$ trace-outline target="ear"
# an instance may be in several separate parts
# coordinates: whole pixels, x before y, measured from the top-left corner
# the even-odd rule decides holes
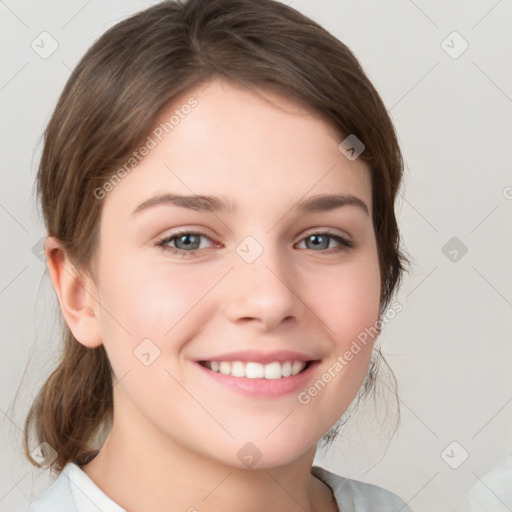
[[[60,306],[66,322],[77,341],[89,348],[95,348],[103,343],[100,333],[99,318],[100,306],[96,287],[91,277],[83,271],[78,271],[66,255],[59,242],[55,237],[47,236],[44,248],[52,283],[59,300]]]

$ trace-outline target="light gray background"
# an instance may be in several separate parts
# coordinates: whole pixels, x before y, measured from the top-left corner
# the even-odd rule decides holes
[[[326,456],[319,453],[316,462],[340,474],[377,484],[398,493],[417,512],[466,511],[466,495],[474,485],[494,504],[470,510],[512,510],[504,485],[486,474],[501,464],[512,450],[512,387],[511,383],[512,273],[510,269],[512,192],[512,71],[511,0],[474,1],[394,0],[385,2],[348,0],[292,0],[291,5],[320,23],[352,48],[386,104],[395,123],[406,162],[407,174],[398,210],[404,244],[416,262],[397,296],[404,309],[386,326],[380,341],[399,382],[402,411],[401,427],[389,446],[375,428],[365,431],[354,425],[347,433],[363,440],[342,442]],[[0,90],[2,133],[0,145],[1,178],[0,191],[1,253],[0,304],[2,323],[0,370],[3,384],[0,396],[0,510],[20,511],[51,482],[46,472],[34,469],[21,456],[23,417],[44,376],[52,370],[60,341],[52,310],[56,302],[42,262],[31,251],[45,233],[35,207],[32,190],[40,149],[40,137],[71,70],[94,40],[121,18],[156,2],[138,0],[101,2],[97,0],[37,1],[0,0],[0,35],[2,51]],[[58,42],[58,49],[45,60],[30,47],[45,30]],[[442,247],[454,236],[467,247],[467,254],[443,254]],[[28,362],[16,409],[10,408]],[[464,43],[451,32],[457,31],[470,47],[454,59]]]

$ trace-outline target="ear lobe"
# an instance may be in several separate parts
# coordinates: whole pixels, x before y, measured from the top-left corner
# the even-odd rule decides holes
[[[59,242],[55,237],[48,236],[45,241],[45,252],[52,283],[58,298],[63,315],[67,324],[74,336],[80,343],[89,348],[95,348],[103,343],[100,333],[99,322],[99,313],[100,307],[97,298],[96,286],[91,278],[84,272],[78,271],[66,255]]]

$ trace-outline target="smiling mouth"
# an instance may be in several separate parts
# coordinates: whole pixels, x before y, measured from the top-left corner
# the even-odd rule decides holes
[[[200,365],[214,372],[241,378],[274,380],[291,377],[303,372],[310,367],[313,361],[305,361],[291,360],[280,362],[276,361],[266,364],[255,362],[229,361],[197,361]]]

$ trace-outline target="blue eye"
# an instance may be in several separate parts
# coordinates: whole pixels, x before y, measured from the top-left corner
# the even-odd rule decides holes
[[[185,256],[189,256],[189,253],[194,253],[202,247],[200,242],[201,238],[211,239],[204,234],[197,232],[182,232],[171,235],[159,241],[156,245],[161,247],[163,251],[168,251]],[[175,246],[170,245],[172,242]]]
[[[311,243],[309,248],[316,247],[316,248],[320,247],[322,249],[329,249],[330,240],[334,240],[341,245],[341,249],[339,247],[334,249],[339,250],[353,247],[354,245],[352,241],[345,238],[337,234],[332,233],[328,232],[324,232],[320,233],[316,233],[308,235],[308,236],[302,240],[305,241],[307,246],[307,242],[310,241]]]
[[[168,251],[174,254],[184,257],[193,256],[198,250],[206,248],[201,246],[201,237],[210,241],[212,240],[202,232],[185,231],[173,234],[158,241],[156,245],[164,251]],[[324,252],[329,249],[333,250],[329,252],[338,252],[352,248],[355,246],[354,242],[334,233],[328,232],[311,233],[301,241],[301,243],[305,241],[308,249],[314,250],[314,252]],[[331,244],[331,240],[337,241],[338,247],[329,247]],[[316,251],[319,247],[321,251]]]

